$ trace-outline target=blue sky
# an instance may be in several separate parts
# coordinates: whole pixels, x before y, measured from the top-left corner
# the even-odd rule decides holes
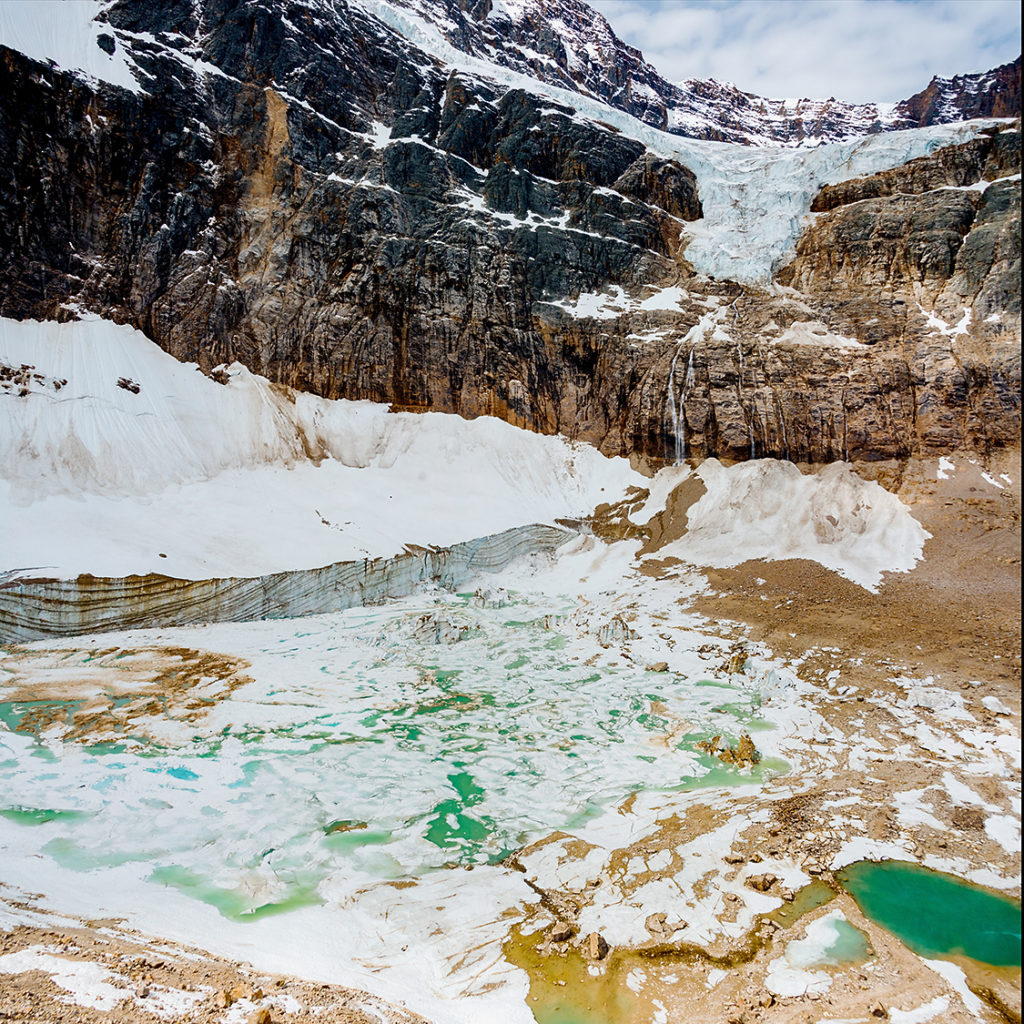
[[[742,89],[770,97],[838,98],[853,102],[901,100],[925,87],[931,77],[985,70],[1018,57],[1021,49],[1021,13],[1017,0],[587,0],[607,18],[618,36],[641,50],[663,76],[674,82],[689,77],[732,81]]]

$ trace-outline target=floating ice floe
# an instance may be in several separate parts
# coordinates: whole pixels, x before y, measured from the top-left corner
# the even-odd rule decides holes
[[[782,956],[772,961],[769,965],[764,984],[768,990],[778,996],[793,997],[824,993],[832,986],[832,976],[826,971],[813,969],[825,966],[833,966],[838,962],[830,956],[828,951],[842,939],[837,926],[840,921],[845,922],[845,918],[840,911],[834,911],[808,925],[804,939],[789,941]]]
[[[785,722],[789,708],[774,672],[757,669],[725,685],[696,686],[721,658],[697,651],[706,638],[677,631],[670,649],[648,617],[665,603],[645,577],[627,575],[633,546],[580,537],[558,558],[528,559],[501,576],[504,601],[433,593],[389,605],[306,619],[105,636],[96,642],[64,641],[5,660],[6,691],[36,671],[63,690],[67,714],[37,715],[33,732],[2,731],[4,791],[18,794],[19,807],[4,807],[5,881],[48,893],[58,906],[87,916],[124,916],[136,927],[279,970],[369,989],[448,1024],[474,1024],[483,1018],[528,1024],[525,977],[500,959],[501,942],[535,897],[519,873],[495,863],[508,851],[565,828],[593,852],[578,865],[550,851],[539,874],[576,887],[601,871],[609,842],[620,846],[667,812],[684,780],[710,772],[685,740],[685,732],[738,734],[756,716],[764,694],[773,696],[772,715]],[[157,677],[166,658],[184,683],[183,649],[230,650],[240,665],[230,687],[198,679],[181,694],[153,704],[142,661],[154,656]],[[634,607],[634,637],[604,648],[599,635],[621,601]],[[687,891],[719,857],[713,835],[687,854]],[[438,645],[416,625],[425,614],[469,628],[457,643]],[[713,900],[704,900],[690,917],[694,936],[719,929]],[[647,935],[632,911],[608,936]],[[776,734],[762,728],[758,742],[771,772]],[[77,701],[88,700],[88,734],[75,739]],[[757,779],[724,771],[718,784],[756,784]],[[654,659],[671,662],[671,671],[652,675],[643,667]],[[663,899],[655,883],[637,897],[642,905]],[[16,724],[31,710],[16,701],[8,707]],[[636,790],[629,815],[619,814],[621,802]]]

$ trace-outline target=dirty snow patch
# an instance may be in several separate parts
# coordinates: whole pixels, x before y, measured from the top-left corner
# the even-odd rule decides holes
[[[949,1009],[949,996],[941,996],[915,1009],[906,1011],[893,1008],[889,1009],[889,1018],[890,1024],[926,1024]]]
[[[51,976],[53,983],[71,994],[71,1000],[78,1005],[104,1011],[112,1010],[127,994],[126,989],[110,983],[115,980],[127,983],[127,979],[94,962],[72,960],[53,955],[44,947],[39,946],[0,956],[0,974],[17,974],[35,971],[43,972]]]
[[[792,463],[771,459],[753,460],[727,468],[716,459],[708,459],[696,471],[707,491],[688,511],[687,534],[656,552],[652,557],[675,557],[699,566],[731,567],[748,560],[810,559],[875,593],[884,572],[909,572],[921,557],[928,534],[899,499],[876,484],[859,478],[846,463],[833,463],[814,475],[803,475]]]
[[[816,321],[798,322],[793,323],[771,343],[776,346],[794,345],[827,348],[866,350],[868,346],[854,338],[833,333],[825,324]]]

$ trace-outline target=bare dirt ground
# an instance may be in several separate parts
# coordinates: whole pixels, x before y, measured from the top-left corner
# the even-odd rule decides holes
[[[747,623],[750,638],[767,642],[778,654],[799,658],[810,648],[837,647],[849,656],[846,663],[867,685],[884,685],[896,666],[916,674],[931,674],[944,685],[959,686],[981,679],[996,692],[1020,702],[1021,537],[1020,528],[1021,491],[1019,454],[1005,453],[992,465],[988,475],[1003,485],[1002,490],[983,481],[981,467],[967,464],[948,481],[925,475],[934,463],[909,465],[896,485],[894,467],[881,467],[876,473],[909,507],[932,536],[926,543],[923,560],[910,574],[890,573],[875,595],[810,561],[747,562],[733,569],[705,569],[713,592],[701,596],[693,606],[711,618]],[[1000,478],[1004,472],[1014,483]]]

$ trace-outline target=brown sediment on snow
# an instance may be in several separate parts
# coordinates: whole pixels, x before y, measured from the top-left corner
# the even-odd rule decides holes
[[[244,673],[249,664],[243,659],[228,654],[175,646],[131,647],[112,646],[103,650],[17,646],[8,648],[4,660],[4,704],[26,706],[13,731],[35,735],[46,732],[50,738],[87,744],[131,738],[136,741],[157,739],[157,733],[166,733],[167,722],[196,725],[217,703],[227,699],[239,688],[252,680]]]
[[[983,467],[966,461],[953,479],[938,480],[928,474],[929,465],[916,460],[902,466],[877,467],[882,482],[895,491],[929,532],[921,562],[909,574],[890,573],[875,595],[807,560],[749,562],[730,569],[704,569],[711,589],[686,605],[718,621],[742,623],[742,635],[768,645],[775,654],[796,660],[798,674],[809,680],[821,680],[840,669],[844,688],[852,683],[862,689],[857,699],[839,692],[822,709],[825,716],[839,720],[860,712],[870,693],[898,699],[906,686],[900,679],[932,677],[937,685],[962,694],[967,707],[995,726],[1000,718],[982,703],[985,697],[996,697],[1011,710],[1010,718],[1019,723],[1021,653],[1020,524],[1020,453],[1003,453],[988,470],[1004,484],[995,488],[982,479]]]
[[[1011,751],[1020,739],[1020,453],[1004,453],[985,466],[957,458],[961,471],[951,478],[936,478],[934,461],[874,467],[874,474],[899,495],[930,533],[922,562],[908,574],[889,574],[876,595],[810,561],[754,561],[727,569],[704,569],[711,591],[679,598],[682,609],[699,612],[714,624],[715,636],[734,639],[735,656],[722,663],[722,673],[742,672],[745,650],[781,656],[813,690],[805,699],[821,723],[814,734],[793,734],[787,742],[790,772],[764,781],[758,791],[716,790],[663,817],[630,847],[610,852],[592,883],[567,890],[529,883],[545,897],[505,946],[507,957],[531,975],[530,1006],[546,1014],[562,1006],[584,1021],[609,1019],[604,1008],[614,1007],[614,1021],[685,1020],[690,1024],[803,1024],[808,1021],[883,1019],[891,1009],[949,1023],[1021,1021],[1020,968],[993,968],[960,956],[929,963],[868,919],[832,878],[831,870],[860,856],[895,857],[998,883],[1003,893],[1020,896],[1020,851],[985,824],[993,813],[1014,820],[1019,777]],[[581,942],[595,919],[590,909],[598,903],[640,914],[660,908],[645,899],[653,882],[683,880],[696,854],[699,876],[684,882],[698,901],[719,900],[719,933],[695,943],[684,928],[698,919],[671,921],[671,941],[651,930],[670,914],[648,914],[649,942],[614,948],[598,964],[587,958]],[[771,967],[812,922],[837,911],[867,936],[870,954],[860,962],[824,969],[828,985],[793,996],[767,990]],[[731,840],[724,838],[717,860],[699,861],[699,839],[731,819],[739,823]],[[646,560],[643,573],[660,579],[683,578],[687,568],[677,560]],[[751,914],[746,893],[753,889],[782,899],[777,911]],[[1005,767],[979,775],[974,764],[983,748]],[[574,857],[572,844],[553,836],[569,863]],[[521,852],[522,869],[529,870],[531,853],[547,841]],[[824,900],[804,899],[816,885],[825,891]]]
[[[508,865],[522,867],[525,920],[503,945],[506,958],[529,973],[531,1009],[560,1001],[603,1023],[632,1024],[659,1018],[691,1024],[793,1024],[832,1019],[872,1020],[874,1007],[911,1012],[933,1004],[942,1022],[1007,1021],[1019,1016],[1018,971],[989,969],[960,960],[963,983],[955,984],[862,915],[850,897],[832,890],[827,907],[804,899],[810,885],[827,886],[834,868],[868,855],[921,862],[1019,894],[1020,854],[987,827],[993,815],[1012,821],[1018,773],[1008,749],[1019,740],[1019,674],[1011,656],[1019,635],[1017,579],[1019,552],[1019,484],[986,486],[981,467],[966,468],[952,480],[935,480],[933,466],[909,464],[890,482],[932,535],[916,569],[887,577],[876,595],[811,562],[759,562],[704,572],[715,593],[681,598],[671,611],[698,612],[719,659],[710,676],[719,683],[753,680],[767,643],[802,683],[800,702],[807,715],[776,744],[790,769],[750,787],[723,786],[671,794],[637,820],[639,832],[619,848],[603,848],[562,831],[518,851]],[[803,939],[809,926],[836,911],[866,935],[872,953],[860,962],[825,969],[828,986],[795,995],[771,991],[768,981],[789,943]],[[603,912],[620,909],[639,919],[649,939],[621,945],[598,921]],[[632,607],[618,607],[619,626],[604,639],[626,655],[645,628]],[[561,864],[578,869],[578,884],[561,881],[538,867],[554,851]],[[683,584],[690,567],[663,559],[654,575]],[[602,934],[612,948],[597,960],[584,955],[593,934]],[[1015,466],[1001,463],[985,469],[992,478],[1020,480]],[[26,650],[17,657],[36,657],[44,681],[51,651]],[[670,721],[671,734],[684,742],[686,722]],[[640,798],[633,796],[618,809],[628,817]],[[1009,713],[994,711],[990,698],[1000,700]]]

